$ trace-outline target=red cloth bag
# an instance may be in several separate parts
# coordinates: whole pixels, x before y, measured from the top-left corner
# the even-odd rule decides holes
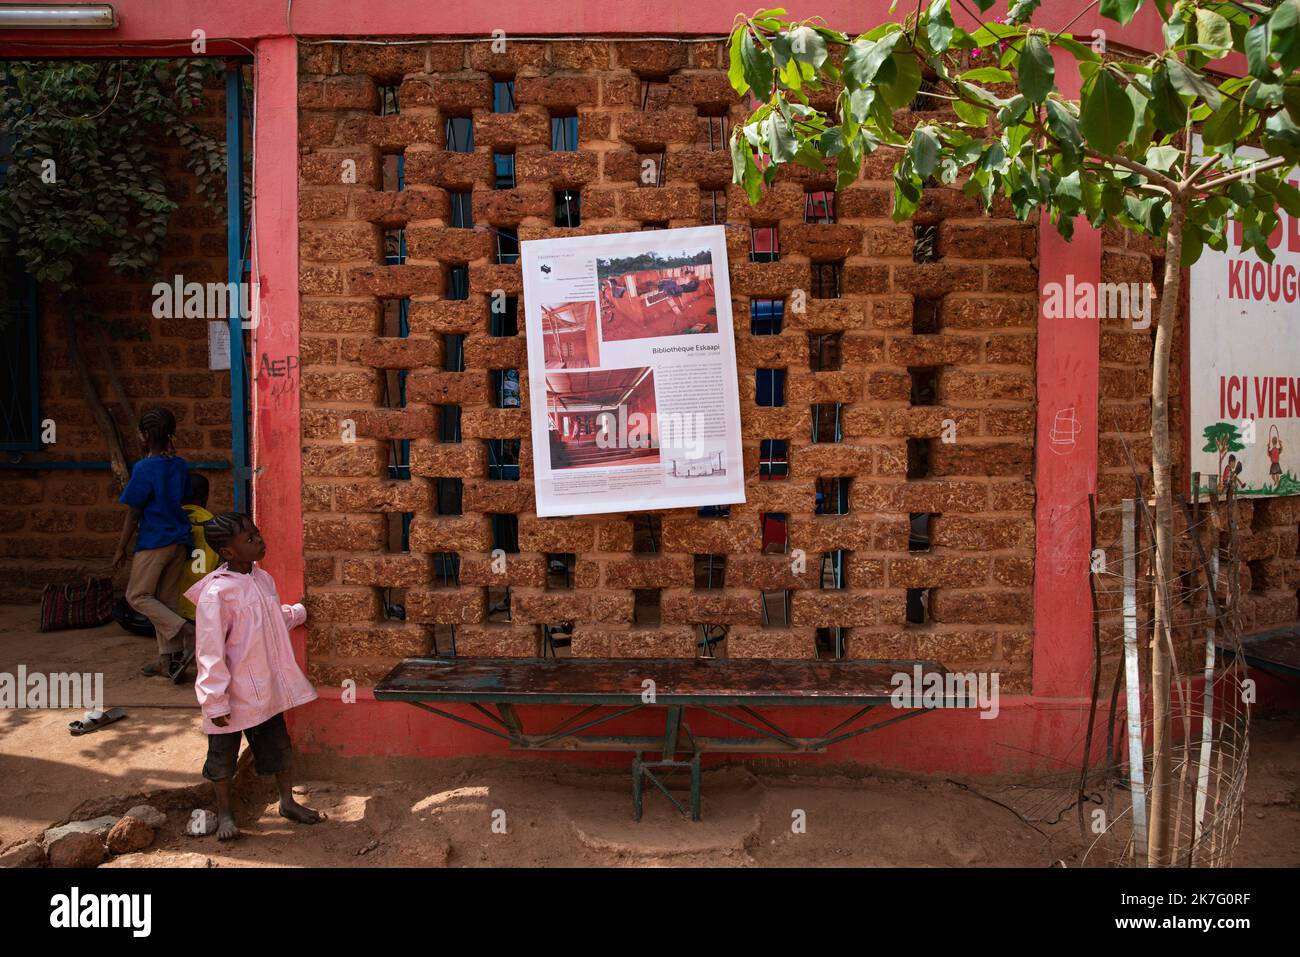
[[[107,577],[88,577],[84,583],[45,586],[42,593],[40,630],[44,632],[63,629],[96,627],[112,620],[113,591],[111,579]]]

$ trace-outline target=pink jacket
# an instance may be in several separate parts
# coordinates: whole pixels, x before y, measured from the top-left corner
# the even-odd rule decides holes
[[[261,723],[285,711],[313,700],[318,696],[294,659],[288,630],[306,622],[306,608],[301,604],[281,605],[273,577],[255,565],[250,574],[231,571],[223,564],[191,587],[184,595],[196,606],[196,693],[203,716],[203,730],[209,734],[238,732]],[[223,728],[212,723],[212,718],[230,714],[231,721]]]

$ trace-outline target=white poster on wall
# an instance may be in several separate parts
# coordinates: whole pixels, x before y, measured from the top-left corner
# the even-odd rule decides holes
[[[737,376],[724,227],[713,226],[522,242],[521,249],[537,515],[544,517],[732,504],[745,501]]]
[[[209,320],[208,325],[208,344],[209,370],[227,370],[231,368],[230,338],[230,329],[226,320]]]
[[[1252,250],[1240,251],[1241,225],[1228,221],[1228,251],[1205,250],[1190,272],[1190,398],[1192,469],[1201,473],[1201,489],[1208,490],[1212,479],[1221,494],[1232,481],[1239,496],[1300,495],[1300,303],[1300,222],[1278,209],[1281,222],[1268,241],[1276,260],[1267,264]],[[1261,150],[1239,149],[1238,157],[1266,159]]]

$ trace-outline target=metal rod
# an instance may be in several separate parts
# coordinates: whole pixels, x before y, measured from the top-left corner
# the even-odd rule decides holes
[[[795,741],[788,736],[775,734],[768,730],[721,711],[708,706],[701,705],[700,709],[706,712],[725,719],[769,738],[781,741],[791,747],[796,747]]]
[[[1123,559],[1123,613],[1126,680],[1126,709],[1128,720],[1130,791],[1133,816],[1133,837],[1135,866],[1142,860],[1147,844],[1147,819],[1142,734],[1140,678],[1138,668],[1138,648],[1136,586],[1135,499],[1126,499],[1123,503],[1122,523]]]
[[[665,760],[671,760],[675,757],[683,709],[681,706],[674,705],[666,708],[665,734],[663,748],[661,755]]]
[[[820,747],[824,748],[843,740],[866,733],[872,732],[891,724],[927,713],[935,709],[916,709],[904,713],[895,717],[874,723],[820,742]]]
[[[508,731],[510,730],[509,726],[496,714],[493,713],[477,702],[471,702],[471,706],[476,710],[481,713],[487,718],[499,726]]]
[[[1207,587],[1207,615],[1203,697],[1203,718],[1195,803],[1195,821],[1192,851],[1201,838],[1209,788],[1209,780],[1213,726],[1214,686],[1214,669],[1216,657],[1216,625],[1219,614],[1216,591],[1219,571],[1219,549],[1216,545],[1211,553],[1206,571]],[[1197,496],[1199,506],[1199,488]]]
[[[491,728],[431,706],[421,702],[407,702],[415,707],[446,718],[469,726],[509,741],[509,736]]]
[[[648,778],[655,787],[668,798],[681,815],[688,816],[688,812],[667,789],[649,769],[644,762],[641,766],[641,774]]]
[[[786,731],[758,712],[746,705],[739,705],[738,709],[754,718],[781,735],[788,737],[790,736]]]
[[[580,720],[590,713],[599,709],[601,705],[597,704],[595,705],[589,705],[574,715],[565,718],[551,730],[543,733],[550,735],[564,733],[568,727]]]
[[[614,713],[597,718],[561,733],[566,734],[572,734],[636,711],[646,706],[644,703],[639,703]],[[541,740],[540,744],[545,744],[554,738],[559,736],[559,734],[553,734]]]
[[[523,727],[513,704],[505,703],[498,703],[497,709],[506,727],[517,737],[523,735]]]
[[[832,735],[855,722],[859,718],[872,709],[875,705],[869,705],[864,707],[848,718],[827,731],[822,736],[824,739]]]

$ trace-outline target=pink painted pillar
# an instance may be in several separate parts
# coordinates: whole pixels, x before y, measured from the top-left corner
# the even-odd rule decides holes
[[[1088,495],[1096,491],[1098,460],[1099,323],[1096,319],[1044,318],[1044,292],[1051,283],[1059,284],[1064,298],[1082,283],[1099,283],[1101,270],[1101,233],[1077,217],[1071,242],[1064,241],[1046,215],[1041,216],[1039,236],[1039,315],[1037,344],[1036,537],[1034,603],[1033,695],[1040,697],[1078,697],[1090,694],[1093,652],[1091,600],[1089,586],[1091,548]],[[1073,58],[1056,50],[1057,83],[1065,97],[1078,97],[1079,77]]]
[[[297,49],[294,38],[276,37],[257,41],[255,86],[256,108],[253,227],[255,239],[252,266],[260,289],[260,310],[252,341],[253,495],[256,520],[269,545],[264,567],[275,579],[283,602],[299,602],[304,594],[303,530],[301,484],[298,247]],[[293,642],[301,664],[305,655],[305,628],[296,629]]]

